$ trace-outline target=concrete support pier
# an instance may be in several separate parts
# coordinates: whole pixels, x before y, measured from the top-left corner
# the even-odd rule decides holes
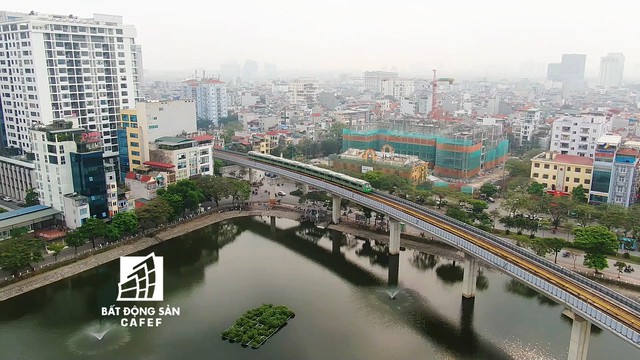
[[[567,360],[586,360],[587,358],[588,349],[591,326],[590,322],[576,314],[569,309],[564,309],[563,314],[572,319],[572,326],[570,342]]]
[[[251,185],[255,180],[254,177],[254,172],[252,168],[244,168],[247,170],[248,174],[248,180]]]
[[[271,185],[269,190],[270,194],[269,198],[269,202],[271,205],[275,205],[276,203],[276,183],[274,180],[270,180],[270,185]]]
[[[270,222],[271,232],[275,232],[276,230],[276,217],[274,216],[270,216]]]
[[[340,219],[341,211],[340,202],[341,204],[341,197],[336,195],[332,195],[332,223],[334,224],[338,224]]]
[[[462,296],[465,298],[474,298],[475,294],[476,284],[478,272],[478,266],[477,259],[467,254],[465,256],[465,265],[463,279],[463,291]]]
[[[302,189],[303,194],[305,194],[305,195],[309,193],[309,185],[307,184],[303,184]]]
[[[389,243],[389,254],[394,255],[399,254],[400,248],[400,237],[401,231],[400,222],[397,220],[389,218],[389,223],[390,236]]]

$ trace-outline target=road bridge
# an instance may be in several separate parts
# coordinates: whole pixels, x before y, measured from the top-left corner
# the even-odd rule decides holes
[[[215,158],[247,167],[268,172],[306,184],[333,194],[333,207],[332,220],[337,223],[340,217],[340,200],[344,198],[386,215],[390,218],[390,237],[389,250],[390,254],[397,254],[400,246],[400,222],[404,222],[440,238],[469,255],[469,259],[466,263],[463,297],[473,298],[475,294],[476,259],[481,259],[564,305],[568,310],[567,315],[573,317],[573,325],[568,360],[585,360],[587,353],[591,323],[608,330],[640,349],[640,304],[602,285],[549,261],[496,236],[459,221],[452,219],[432,210],[403,199],[379,192],[363,193],[341,185],[327,181],[306,173],[250,159],[246,155],[222,150],[213,150]]]

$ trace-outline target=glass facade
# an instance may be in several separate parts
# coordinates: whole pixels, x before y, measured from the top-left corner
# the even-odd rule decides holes
[[[610,180],[611,176],[611,171],[595,170],[593,171],[591,190],[604,193],[609,193]]]
[[[89,198],[89,205],[91,216],[101,219],[107,218],[109,214],[107,194],[107,184],[105,174],[105,169],[102,150],[97,152],[79,153],[71,153],[73,181],[75,191]]]
[[[120,182],[124,183],[124,179],[126,175],[130,170],[129,163],[129,155],[128,150],[129,152],[127,137],[126,129],[121,128],[117,130],[118,134],[119,156],[119,176]],[[123,115],[122,114],[123,118],[127,115]]]

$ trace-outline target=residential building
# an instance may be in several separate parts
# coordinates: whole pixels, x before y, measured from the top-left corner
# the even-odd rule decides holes
[[[560,63],[552,63],[548,64],[547,79],[558,82],[579,82],[584,80],[586,58],[586,54],[563,54],[562,59]]]
[[[638,192],[638,181],[640,170],[639,163],[640,153],[637,149],[627,148],[620,148],[615,154],[611,175],[611,182],[609,194],[609,203],[627,207],[636,203]]]
[[[516,111],[515,117],[512,122],[512,131],[514,138],[514,142],[513,146],[517,146],[521,147],[530,145],[534,143],[534,135],[542,120],[542,112],[540,109],[523,109]]]
[[[313,78],[299,78],[289,82],[287,95],[290,104],[308,108],[309,109],[318,104],[319,84],[318,80]]]
[[[220,118],[228,117],[228,99],[226,83],[217,79],[204,78],[206,79],[198,80],[193,79],[183,82],[181,100],[194,100],[196,103],[196,115],[198,119],[205,119],[211,121],[217,125]]]
[[[399,99],[407,97],[411,97],[415,92],[415,84],[414,80],[395,78],[391,78],[387,79],[383,79],[381,82],[382,96],[390,96],[395,99]]]
[[[369,110],[340,110],[333,113],[333,117],[335,118],[336,122],[344,124],[350,126],[360,125],[368,123],[371,115]]]
[[[166,188],[167,185],[168,173],[173,171],[174,166],[172,164],[171,170],[167,172],[149,171],[132,171],[126,174],[125,183],[130,188],[130,197],[134,199],[139,199],[141,198],[150,200],[155,198],[158,189]]]
[[[359,149],[349,149],[341,154],[330,156],[330,167],[338,171],[347,171],[353,173],[365,173],[369,171],[378,171],[392,175],[397,175],[410,181],[412,184],[417,185],[426,181],[429,175],[429,163],[421,160],[416,156],[397,154],[390,148],[382,151],[376,151],[372,149],[361,150]]]
[[[597,140],[602,136],[610,132],[612,128],[612,123],[609,117],[602,113],[583,113],[579,115],[564,116],[553,121],[551,132],[550,151],[568,155],[585,156],[593,159],[594,157]]]
[[[64,209],[64,216],[65,222],[68,228],[73,230],[79,228],[90,217],[89,198],[86,196],[74,193],[64,195],[63,199]]]
[[[610,53],[605,57],[601,57],[600,68],[600,86],[607,88],[612,87],[619,87],[622,85],[624,68],[625,56],[621,53]]]
[[[100,134],[104,157],[115,157],[118,153],[116,125],[120,109],[133,107],[138,99],[139,65],[140,48],[135,43],[136,31],[133,26],[124,24],[121,16],[95,14],[92,18],[81,18],[71,15],[55,15],[32,12],[28,14],[0,11],[0,75],[0,95],[8,145],[30,153],[31,149],[28,129],[37,125],[49,125],[54,121],[75,117],[80,127]]]
[[[10,197],[21,202],[25,202],[25,197],[27,190],[36,188],[35,175],[35,163],[24,156],[8,157],[0,156],[0,194]]]
[[[33,128],[29,132],[35,160],[35,175],[38,193],[41,204],[52,207],[66,214],[64,198],[66,194],[78,193],[87,197],[89,202],[90,216],[101,218],[107,218],[117,212],[117,192],[115,166],[105,158],[99,132],[90,132],[85,129],[72,127],[70,123],[63,121],[54,121],[50,126]],[[67,226],[73,226],[70,222]]]
[[[591,203],[598,204],[606,203],[619,205],[627,207],[635,203],[638,195],[638,176],[640,172],[639,162],[640,152],[637,148],[625,145],[621,145],[621,136],[617,135],[607,135],[600,138],[598,142],[595,155],[594,170],[592,181],[592,186],[589,198]]]
[[[196,103],[192,100],[176,100],[174,101],[155,101],[139,102],[134,109],[122,109],[118,125],[118,134],[120,157],[120,174],[122,178],[131,170],[149,160],[149,143],[161,137],[168,136],[176,136],[182,133],[193,133],[197,132]]]
[[[531,178],[535,181],[544,185],[546,190],[557,194],[568,195],[577,187],[581,185],[587,194],[591,186],[591,180],[593,169],[593,159],[586,157],[560,154],[552,152],[544,152],[531,159]]]
[[[382,93],[382,81],[390,79],[397,78],[398,74],[396,72],[374,71],[369,71],[364,73],[365,89],[374,92],[378,93]]]
[[[193,138],[173,137],[160,137],[150,144],[149,154],[151,162],[166,164],[175,166],[176,181],[189,178],[201,174],[213,175],[213,136],[209,135],[201,135]]]

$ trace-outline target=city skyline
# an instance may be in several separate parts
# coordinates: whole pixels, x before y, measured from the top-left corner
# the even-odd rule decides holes
[[[621,0],[610,2],[609,8],[614,11],[602,12],[601,7],[581,3],[577,11],[575,1],[564,3],[545,1],[537,2],[535,8],[495,1],[466,4],[461,12],[459,4],[424,4],[406,0],[394,3],[397,13],[382,10],[373,3],[363,7],[356,4],[339,4],[332,0],[325,2],[325,6],[318,8],[288,1],[235,3],[225,3],[224,8],[208,9],[199,4],[187,2],[168,11],[160,7],[137,11],[127,2],[117,0],[104,4],[80,3],[62,1],[52,4],[37,0],[29,0],[3,10],[26,12],[30,11],[91,17],[95,13],[122,15],[125,23],[136,26],[146,69],[156,71],[205,69],[218,70],[222,64],[235,60],[242,66],[245,60],[258,61],[261,72],[265,63],[277,64],[278,71],[284,73],[312,71],[353,73],[368,70],[394,70],[406,75],[428,75],[432,68],[437,68],[441,73],[461,77],[527,76],[544,78],[540,71],[546,64],[556,62],[565,53],[587,54],[585,78],[597,80],[601,57],[613,52],[621,52],[626,56],[625,80],[640,79],[640,51],[632,45],[640,31],[616,32],[621,24],[633,22],[631,12],[614,12]]]

